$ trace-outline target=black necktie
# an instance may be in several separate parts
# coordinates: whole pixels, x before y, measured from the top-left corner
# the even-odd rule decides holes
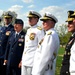
[[[18,38],[18,34],[16,34],[16,38]]]
[[[18,36],[18,34],[16,34],[15,37],[15,42],[17,40]]]

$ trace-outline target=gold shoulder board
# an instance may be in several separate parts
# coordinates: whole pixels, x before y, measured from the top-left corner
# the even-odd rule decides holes
[[[42,27],[38,26],[37,29],[42,30]]]
[[[53,33],[51,32],[50,32],[46,35],[51,35]]]

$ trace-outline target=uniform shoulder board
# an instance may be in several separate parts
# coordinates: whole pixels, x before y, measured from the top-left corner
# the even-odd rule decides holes
[[[42,30],[42,27],[38,26],[37,29]]]
[[[51,35],[52,33],[53,32],[48,32],[47,36],[48,35]]]

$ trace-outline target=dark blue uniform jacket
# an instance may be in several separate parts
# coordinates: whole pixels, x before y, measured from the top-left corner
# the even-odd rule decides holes
[[[0,59],[4,59],[4,56],[5,52],[8,39],[9,35],[9,32],[7,31],[10,31],[10,34],[14,29],[13,25],[10,24],[8,27],[5,27],[5,26],[0,29]]]
[[[7,64],[8,66],[17,67],[21,60],[23,51],[24,49],[24,40],[25,34],[22,30],[16,39],[15,36],[15,32],[12,33],[9,38],[7,45],[5,54],[5,58],[4,59],[8,61]]]

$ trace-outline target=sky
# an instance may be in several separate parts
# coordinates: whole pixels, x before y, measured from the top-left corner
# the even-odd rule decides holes
[[[57,17],[58,21],[57,25],[65,24],[67,22],[65,22],[67,19],[67,11],[72,10],[74,11],[75,9],[75,0],[0,0],[0,17],[2,15],[3,11],[12,11],[16,12],[18,16],[16,17],[22,19],[24,22],[24,26],[28,26],[27,15],[30,10],[33,10],[38,12],[42,15],[46,12],[50,12],[51,13],[55,16]],[[40,20],[38,24],[41,25],[42,25],[42,23]]]

